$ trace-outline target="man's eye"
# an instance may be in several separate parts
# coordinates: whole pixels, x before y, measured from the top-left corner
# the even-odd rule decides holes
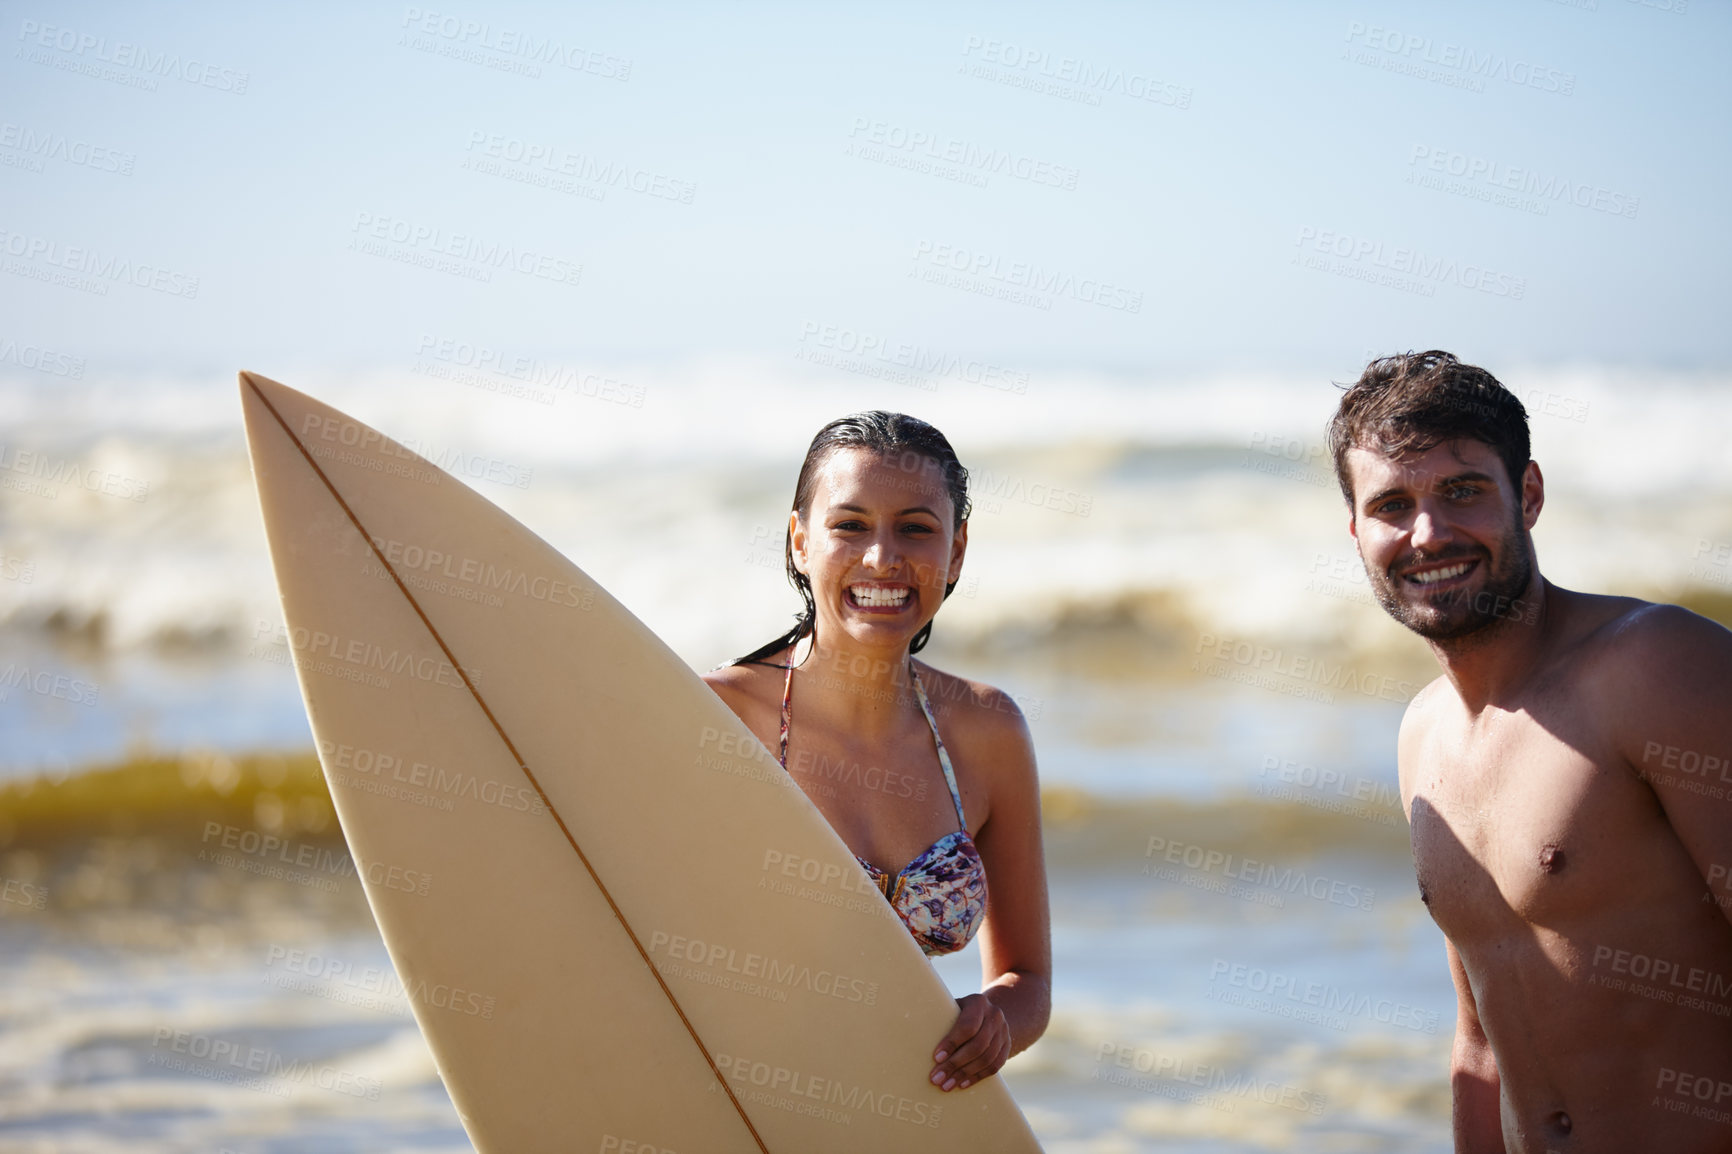
[[[836,524],[834,528],[838,530],[851,531],[857,531],[865,528],[864,524],[855,520],[848,520]]]

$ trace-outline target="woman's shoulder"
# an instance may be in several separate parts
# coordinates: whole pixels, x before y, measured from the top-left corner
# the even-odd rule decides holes
[[[751,662],[724,665],[702,674],[702,679],[738,714],[744,716],[747,711],[765,707],[772,704],[779,709],[781,701],[783,667],[765,662]]]
[[[943,716],[951,728],[983,740],[999,742],[1010,741],[1025,745],[1028,740],[1027,720],[1019,704],[1011,694],[989,684],[947,673],[923,662],[916,662],[922,685],[935,712]]]

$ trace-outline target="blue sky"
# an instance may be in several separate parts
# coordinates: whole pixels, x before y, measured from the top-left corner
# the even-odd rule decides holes
[[[1731,9],[1699,0],[1512,0],[1490,3],[964,6],[476,4],[6,5],[0,11],[1,337],[85,357],[91,374],[230,373],[238,366],[402,364],[427,338],[463,340],[533,355],[664,363],[716,355],[784,357],[808,325],[893,334],[1046,369],[1138,374],[1242,368],[1350,372],[1372,351],[1441,345],[1484,363],[1607,363],[1719,369],[1732,360],[1727,294]]]

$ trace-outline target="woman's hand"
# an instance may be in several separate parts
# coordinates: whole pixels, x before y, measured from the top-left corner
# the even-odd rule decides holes
[[[972,994],[958,1000],[959,1014],[955,1023],[939,1044],[934,1054],[935,1067],[929,1079],[944,1091],[965,1088],[997,1072],[1011,1056],[1011,1037],[1009,1025],[1002,1011],[983,994]]]

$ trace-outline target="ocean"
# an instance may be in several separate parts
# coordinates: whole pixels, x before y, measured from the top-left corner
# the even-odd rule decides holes
[[[457,350],[366,372],[259,368],[381,427],[506,508],[599,579],[698,670],[729,660],[785,628],[797,604],[781,573],[782,533],[800,452],[819,424],[854,407],[900,408],[944,428],[973,472],[970,546],[962,582],[938,618],[928,659],[1013,693],[1029,718],[1040,763],[1054,925],[1054,1013],[1048,1033],[1002,1073],[1049,1152],[1449,1150],[1447,1060],[1455,1010],[1440,937],[1417,899],[1395,784],[1393,740],[1406,700],[1436,673],[1428,653],[1369,600],[1321,436],[1337,392],[1326,377],[1217,373],[1159,379],[895,366],[797,348],[786,363],[728,359],[536,375]],[[231,377],[218,373],[83,381],[75,395],[52,379],[0,381],[0,1138],[0,1151],[439,1151],[469,1148],[393,976],[331,817],[286,650]],[[1548,499],[1535,539],[1543,571],[1562,585],[1677,601],[1732,621],[1732,381],[1695,373],[1580,366],[1499,372],[1527,405]],[[936,966],[958,995],[979,988],[973,948]]]

